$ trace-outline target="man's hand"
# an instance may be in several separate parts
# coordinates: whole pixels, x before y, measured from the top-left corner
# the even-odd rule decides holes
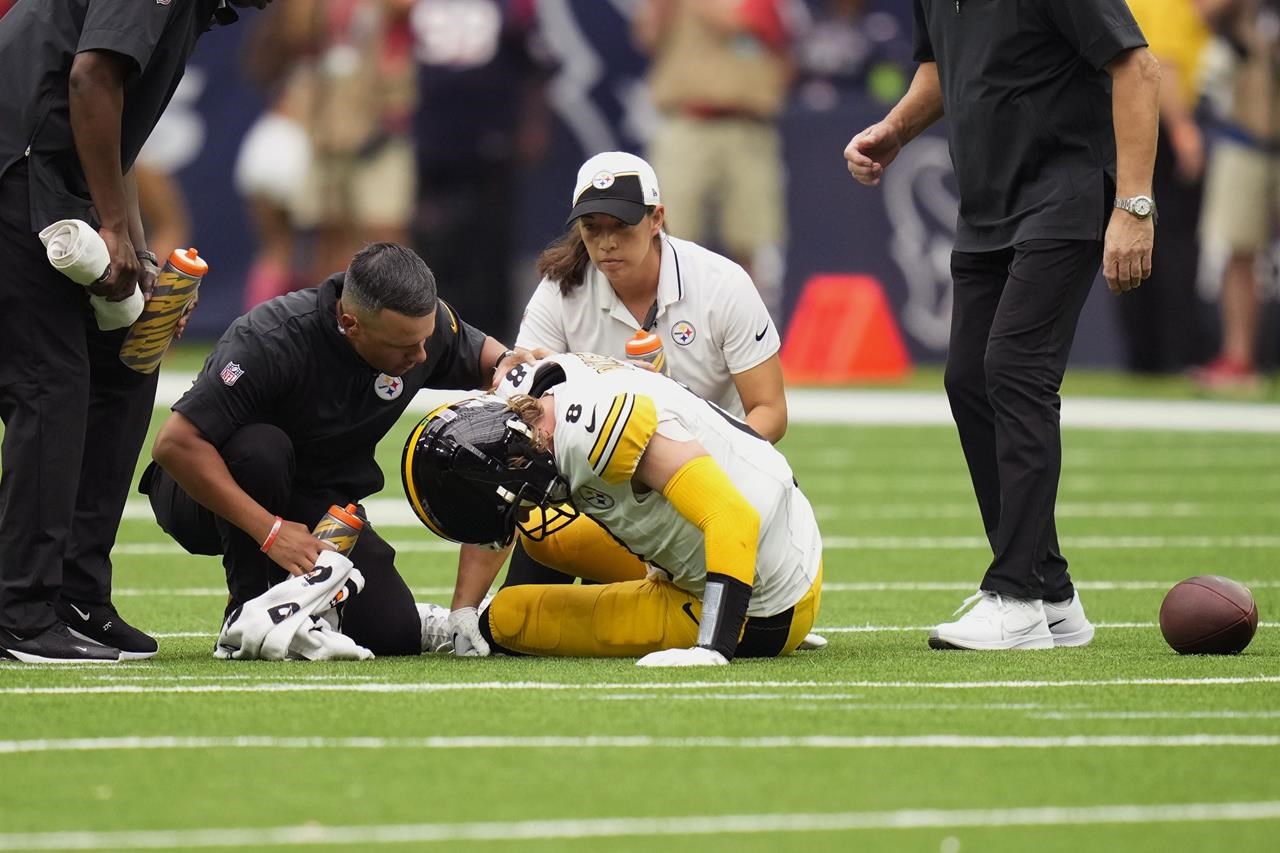
[[[490,648],[480,631],[477,607],[466,607],[452,610],[449,615],[449,629],[452,637],[454,656],[479,657],[489,656]]]
[[[276,538],[266,553],[270,559],[290,574],[296,576],[306,574],[314,569],[316,561],[324,550],[338,550],[332,542],[317,539],[305,525],[285,520],[282,524]]]
[[[847,167],[854,179],[860,183],[869,186],[878,185],[885,170],[893,161],[902,149],[901,139],[895,127],[887,122],[882,121],[869,127],[853,137],[844,151]]]
[[[1103,261],[1103,275],[1111,292],[1119,294],[1136,288],[1151,274],[1154,237],[1154,223],[1151,218],[1139,219],[1125,211],[1116,209],[1113,213],[1105,237]]]
[[[107,246],[110,262],[109,274],[103,281],[90,285],[89,289],[94,295],[106,297],[109,301],[121,301],[132,295],[142,272],[141,263],[135,254],[135,250],[126,229],[113,229],[103,228],[98,231]]]
[[[139,256],[140,269],[138,281],[138,286],[141,290],[144,298],[149,300],[157,283],[159,270],[157,264],[148,257]]]
[[[531,363],[536,360],[534,354],[527,350],[517,348],[509,351],[507,355],[496,363],[493,376],[489,390],[496,389],[508,371],[520,363]]]
[[[174,340],[180,340],[189,322],[191,316],[198,304],[199,298],[198,290],[192,297],[183,310],[175,331]]]
[[[637,661],[637,666],[648,667],[680,667],[703,666],[721,666],[729,664],[724,656],[716,650],[698,646],[685,649],[671,649],[650,653]]]

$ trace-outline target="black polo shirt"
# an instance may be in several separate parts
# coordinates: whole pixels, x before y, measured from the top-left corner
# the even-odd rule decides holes
[[[132,67],[125,81],[121,133],[121,168],[127,172],[175,91],[199,35],[210,27],[219,0],[25,0],[0,19],[0,167],[0,176],[22,157],[27,157],[33,231],[65,217],[93,220],[89,190],[75,150],[69,116],[69,75],[75,54],[89,50],[105,50],[127,57]]]
[[[1110,78],[1102,69],[1125,50],[1147,44],[1124,0],[914,0],[915,59],[937,63],[949,131],[950,150],[961,195],[956,250],[973,252],[997,250],[1028,239],[1102,239],[1111,207],[1115,173],[1115,151]]]
[[[480,371],[480,353],[487,335],[461,321],[448,305],[438,303],[435,332],[427,343],[427,360],[402,377],[388,377],[363,361],[337,326],[336,302],[341,293],[343,274],[337,274],[316,288],[299,291],[265,302],[235,321],[222,336],[193,385],[172,408],[192,421],[212,444],[220,447],[239,427],[256,422],[280,427],[293,441],[296,465],[295,488],[307,494],[339,494],[349,501],[358,501],[382,489],[384,477],[373,456],[377,444],[393,427],[420,388],[471,389],[489,385]]]

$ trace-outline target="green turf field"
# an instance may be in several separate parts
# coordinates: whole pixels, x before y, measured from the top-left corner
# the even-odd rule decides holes
[[[702,671],[640,670],[629,661],[422,658],[334,664],[217,662],[210,655],[225,594],[217,561],[183,555],[133,509],[116,556],[116,603],[132,622],[161,635],[161,654],[151,662],[67,669],[0,664],[0,849],[252,849],[312,843],[353,851],[387,844],[472,851],[1135,851],[1273,850],[1280,821],[1280,434],[1068,430],[1059,517],[1060,535],[1099,636],[1088,649],[983,654],[929,651],[923,635],[976,587],[988,555],[956,438],[947,427],[794,427],[783,445],[828,537],[821,629],[832,641],[826,650]],[[1226,574],[1252,586],[1264,623],[1247,653],[1233,658],[1178,657],[1164,645],[1154,619],[1170,584],[1201,572]],[[421,529],[378,525],[402,551],[401,569],[422,599],[448,602],[453,553]],[[394,465],[408,422],[383,447],[391,500],[399,497]]]

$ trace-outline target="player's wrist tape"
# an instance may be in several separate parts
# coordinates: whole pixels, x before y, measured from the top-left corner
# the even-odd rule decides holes
[[[716,650],[728,660],[733,659],[743,628],[752,591],[752,586],[730,576],[717,573],[708,573],[703,600],[697,645]]]
[[[145,250],[140,250],[135,252],[136,257],[140,260],[144,260],[148,261],[152,264],[158,266],[158,257],[154,252]]]
[[[283,524],[283,517],[276,516],[273,524],[268,534],[260,548],[261,552],[267,553],[276,540]]]

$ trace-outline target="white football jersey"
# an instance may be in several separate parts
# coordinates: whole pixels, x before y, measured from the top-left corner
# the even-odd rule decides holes
[[[556,419],[552,447],[558,470],[569,483],[574,504],[639,557],[665,573],[677,586],[701,596],[706,579],[704,534],[690,523],[657,491],[637,495],[630,482],[650,438],[656,431],[676,440],[696,440],[705,448],[760,516],[757,562],[748,615],[760,617],[784,612],[807,593],[817,576],[821,555],[821,539],[812,507],[796,485],[787,461],[769,442],[754,435],[747,426],[667,377],[607,357],[588,354],[563,354],[509,371],[496,392],[503,397],[534,391],[553,394]],[[546,389],[549,379],[558,383]]]

